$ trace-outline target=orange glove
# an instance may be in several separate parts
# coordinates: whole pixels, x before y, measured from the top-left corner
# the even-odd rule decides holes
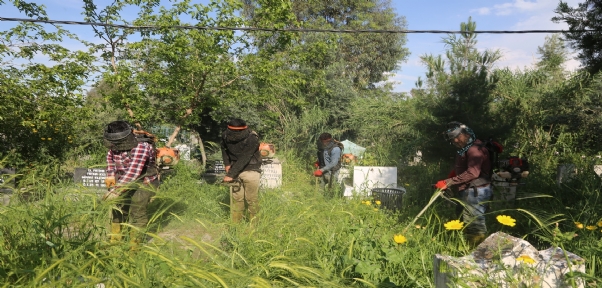
[[[319,161],[317,161],[314,163],[314,167],[318,168],[319,166]]]
[[[105,183],[107,188],[110,188],[116,185],[116,181],[115,177],[106,177],[105,179]]]
[[[312,174],[316,177],[320,177],[324,174],[323,173],[321,170],[317,170]]]
[[[435,188],[443,190],[447,189],[447,184],[445,180],[441,180],[439,181],[435,184]]]
[[[457,176],[455,170],[453,170],[448,174],[448,178],[451,178]]]

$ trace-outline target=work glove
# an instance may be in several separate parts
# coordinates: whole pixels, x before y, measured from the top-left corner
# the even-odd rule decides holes
[[[105,183],[107,188],[110,188],[116,185],[116,181],[115,177],[106,177],[105,179]]]
[[[439,181],[435,184],[435,188],[443,190],[447,189],[447,184],[445,180],[441,180]]]
[[[106,192],[103,196],[102,200],[104,200],[109,201],[119,197],[121,195],[114,189],[110,189],[110,190]]]
[[[457,176],[455,170],[453,170],[448,174],[448,178],[451,178]]]
[[[316,177],[320,177],[324,174],[323,173],[321,170],[317,170],[312,174]]]
[[[319,161],[317,161],[314,163],[314,167],[319,168]]]

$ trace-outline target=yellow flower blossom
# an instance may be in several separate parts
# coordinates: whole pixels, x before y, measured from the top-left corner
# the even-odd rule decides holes
[[[444,227],[448,230],[459,230],[463,228],[464,223],[459,221],[460,220],[453,220],[444,224]]]
[[[417,229],[420,229],[421,227],[421,225],[415,225],[416,230]]]
[[[586,229],[592,231],[597,229],[597,227],[592,225],[588,225],[587,224]]]
[[[602,227],[602,220],[600,220],[597,224],[598,227]]]
[[[498,222],[502,224],[507,226],[514,227],[516,224],[516,220],[509,216],[505,215],[498,215],[496,218]]]
[[[536,261],[529,256],[527,255],[522,255],[516,258],[516,260],[520,262],[523,262],[529,264],[534,264],[535,262]]]
[[[49,141],[51,141],[53,139],[49,137],[49,138],[46,139]]]
[[[411,185],[409,183],[405,183],[405,186],[408,187]]]
[[[400,234],[396,234],[395,236],[394,234],[394,239],[395,243],[399,244],[403,244],[403,243],[407,242],[407,238],[404,236]]]
[[[379,209],[378,208],[374,208],[374,211],[378,211]]]
[[[47,139],[43,137],[42,136],[41,140],[44,141]]]
[[[381,201],[380,200],[376,200],[378,201],[375,201],[376,205],[381,205]]]
[[[580,222],[575,222],[576,227],[579,229],[583,229],[584,227],[584,225]]]
[[[371,205],[371,202],[370,201],[366,201],[365,204],[369,206]]]

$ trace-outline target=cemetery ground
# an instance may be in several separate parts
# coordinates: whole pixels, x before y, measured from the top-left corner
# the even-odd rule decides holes
[[[6,287],[291,287],[434,287],[433,257],[437,254],[459,257],[469,254],[472,250],[462,236],[462,232],[444,224],[456,219],[454,204],[437,198],[420,217],[415,218],[429,202],[434,191],[429,185],[443,176],[438,167],[416,166],[399,168],[399,184],[406,188],[401,211],[396,214],[390,213],[368,197],[345,198],[331,194],[323,194],[317,190],[308,162],[294,157],[283,157],[283,186],[279,189],[268,189],[261,192],[259,221],[253,225],[246,222],[234,226],[229,220],[229,196],[227,186],[199,183],[200,168],[181,162],[176,168],[176,173],[164,181],[150,207],[150,223],[146,242],[133,251],[127,239],[114,245],[108,242],[107,229],[110,204],[99,200],[98,195],[71,183],[53,184],[44,179],[29,179],[28,193],[38,196],[20,200],[17,193],[8,206],[0,206],[0,282]],[[558,187],[551,177],[534,173],[528,184],[520,188],[515,203],[493,202],[487,219],[490,233],[501,232],[526,240],[538,249],[560,247],[585,259],[585,273],[574,273],[567,276],[567,288],[582,280],[586,287],[599,287],[602,282],[601,262],[602,252],[602,224],[599,213],[600,202],[599,195],[600,180],[594,176],[578,177],[568,184]],[[526,287],[514,274],[519,272],[510,269],[507,273],[511,287]],[[515,226],[507,226],[495,220],[501,214],[516,220]],[[494,282],[482,281],[483,287],[500,287]]]

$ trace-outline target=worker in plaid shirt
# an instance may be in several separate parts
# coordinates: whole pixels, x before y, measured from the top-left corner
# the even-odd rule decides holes
[[[104,141],[109,150],[106,157],[107,165],[107,176],[105,180],[108,190],[102,199],[109,200],[118,199],[117,207],[112,210],[111,241],[116,242],[121,240],[122,223],[129,222],[133,227],[145,228],[148,222],[147,207],[159,183],[158,170],[155,165],[156,155],[154,147],[151,143],[137,140],[130,125],[124,121],[114,121],[109,124],[104,134]],[[130,242],[135,246],[139,241],[136,232],[130,234]]]

